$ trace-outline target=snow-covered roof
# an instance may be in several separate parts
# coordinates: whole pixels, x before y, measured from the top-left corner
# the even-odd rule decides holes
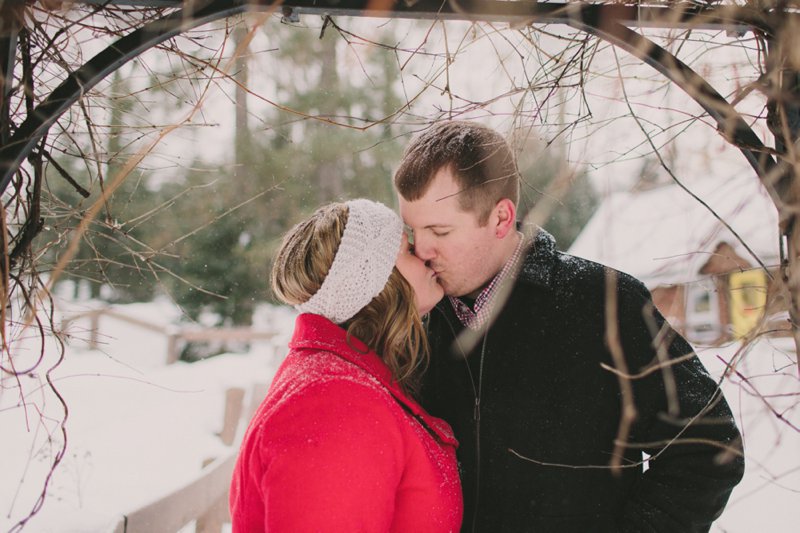
[[[572,254],[602,263],[633,275],[641,280],[650,288],[665,284],[682,283],[698,279],[700,268],[707,262],[719,243],[725,242],[733,246],[737,254],[756,265],[751,255],[734,235],[705,207],[675,183],[640,192],[613,193],[607,197],[569,249]],[[767,265],[778,263],[778,211],[755,175],[749,174],[735,177],[704,177],[686,186],[710,206]]]

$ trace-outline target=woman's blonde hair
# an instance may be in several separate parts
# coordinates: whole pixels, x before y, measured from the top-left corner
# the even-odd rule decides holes
[[[394,378],[406,393],[414,396],[418,393],[420,377],[427,365],[428,355],[428,346],[420,316],[416,308],[413,289],[397,269],[393,268],[386,285],[380,293],[351,319],[341,325],[349,335],[359,339],[380,356],[390,369]],[[272,290],[279,300],[290,305],[297,305],[305,302],[319,290],[333,262],[348,219],[348,206],[343,203],[332,203],[317,209],[309,218],[298,224],[287,233],[275,257],[271,275]]]

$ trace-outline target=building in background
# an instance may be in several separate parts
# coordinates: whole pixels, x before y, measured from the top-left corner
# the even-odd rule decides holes
[[[766,319],[767,329],[780,331],[788,328],[785,309],[777,284],[769,277],[778,278],[779,256],[778,214],[775,206],[755,176],[745,175],[736,177],[706,177],[694,181],[688,187],[706,206],[674,182],[636,191],[611,194],[606,198],[569,249],[571,254],[599,262],[635,276],[644,282],[653,295],[656,306],[674,327],[694,343],[715,344],[745,336]]]

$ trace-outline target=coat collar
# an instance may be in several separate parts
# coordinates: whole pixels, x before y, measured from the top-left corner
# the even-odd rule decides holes
[[[323,350],[333,354],[356,366],[378,381],[395,399],[408,412],[437,437],[441,442],[456,446],[457,442],[448,424],[441,420],[431,416],[415,401],[406,395],[394,379],[388,366],[360,340],[352,336],[348,339],[344,329],[321,315],[305,313],[297,315],[294,332],[288,347],[293,350]]]
[[[555,238],[545,230],[539,228],[533,236],[528,250],[523,261],[519,274],[521,280],[547,288],[551,286],[552,271],[558,259]]]

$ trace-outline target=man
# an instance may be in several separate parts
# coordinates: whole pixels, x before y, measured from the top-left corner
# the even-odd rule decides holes
[[[424,407],[451,423],[459,440],[459,458],[465,502],[464,531],[499,532],[682,532],[707,531],[743,474],[740,435],[723,396],[686,341],[674,332],[654,307],[649,292],[638,280],[610,268],[556,251],[554,239],[541,229],[528,238],[517,231],[516,210],[521,179],[510,147],[496,131],[470,122],[443,122],[413,139],[395,176],[402,217],[413,234],[415,253],[432,267],[447,295],[428,318],[432,360],[421,391]]]

